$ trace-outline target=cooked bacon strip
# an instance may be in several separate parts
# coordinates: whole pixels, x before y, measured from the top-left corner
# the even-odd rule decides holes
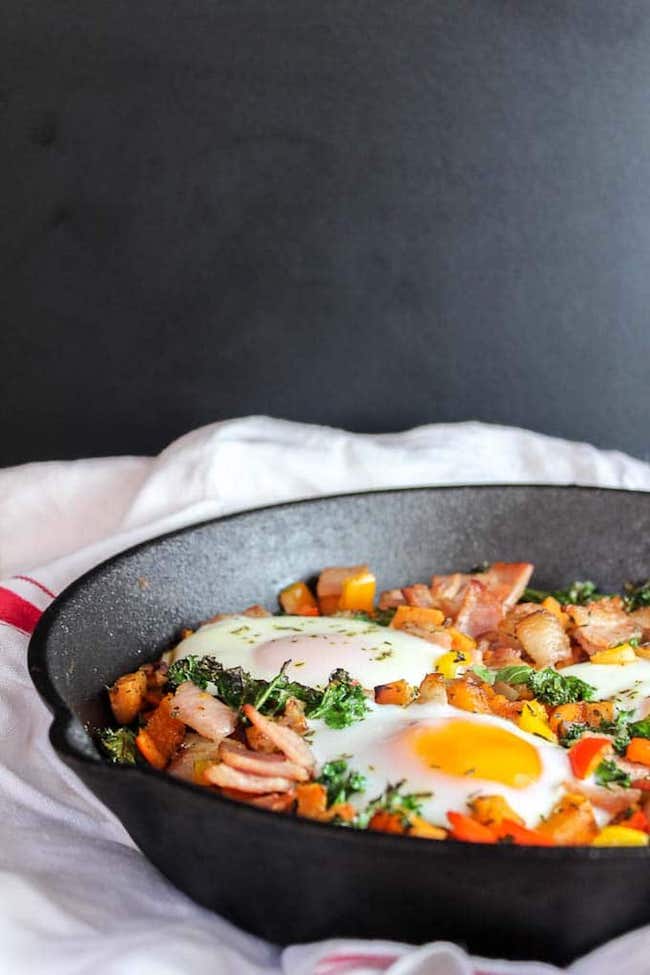
[[[447,576],[433,575],[431,585],[431,590],[433,605],[450,617],[455,618],[461,606],[466,589],[472,577],[466,574],[455,573]]]
[[[203,774],[205,781],[213,785],[236,789],[242,792],[260,795],[271,793],[281,793],[290,791],[295,784],[292,780],[283,777],[259,776],[237,770],[222,762],[208,767]]]
[[[515,625],[516,636],[524,650],[539,668],[550,667],[571,657],[571,644],[559,619],[552,613],[539,607],[533,612],[524,616]]]
[[[571,605],[565,607],[572,623],[571,633],[589,655],[642,636],[642,626],[634,615],[625,612],[621,598],[617,596],[596,601],[585,606]]]
[[[577,791],[590,800],[593,805],[613,815],[620,813],[641,800],[642,794],[641,790],[637,788],[628,788],[616,785],[606,787],[585,783],[581,781],[576,781],[570,786],[573,791]]]
[[[522,596],[534,570],[534,565],[530,563],[512,563],[494,562],[484,575],[478,577],[503,605],[507,609],[514,607]]]
[[[249,804],[271,811],[280,813],[289,812],[295,801],[295,796],[293,791],[285,793],[274,793],[249,799]]]
[[[190,681],[186,681],[179,686],[172,700],[172,715],[188,725],[205,738],[218,742],[229,735],[235,730],[236,722],[235,713],[226,705],[198,687]]]
[[[458,629],[472,637],[477,637],[497,627],[503,615],[502,602],[484,584],[475,579],[471,579],[467,586],[460,606],[456,616],[455,624]]]
[[[244,714],[253,725],[275,744],[277,748],[285,754],[287,758],[311,771],[315,764],[315,760],[309,748],[303,739],[290,728],[269,719],[262,715],[251,705],[247,704],[243,709]]]
[[[497,670],[516,665],[521,663],[521,650],[508,645],[498,642],[482,651],[483,664],[489,668]]]
[[[290,761],[279,754],[274,755],[261,753],[250,750],[240,742],[232,739],[226,739],[221,742],[219,754],[221,760],[230,766],[241,771],[264,776],[277,776],[299,781],[305,781],[309,778],[309,774],[303,766]]]
[[[629,614],[629,619],[641,628],[643,636],[643,640],[646,642],[650,640],[650,605],[636,610]]]
[[[407,605],[411,606],[427,608],[432,608],[434,603],[431,591],[428,586],[422,583],[411,585],[402,589],[402,594]]]
[[[203,783],[202,765],[217,762],[219,758],[219,743],[206,739],[195,733],[189,733],[185,738],[181,746],[172,760],[168,768],[170,774],[183,780],[195,783]]]
[[[385,610],[393,608],[397,608],[401,605],[405,605],[406,601],[403,595],[402,590],[398,589],[391,589],[382,592],[379,598],[378,607],[381,610]]]

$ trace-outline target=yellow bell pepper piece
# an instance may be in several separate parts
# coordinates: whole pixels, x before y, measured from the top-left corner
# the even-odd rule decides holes
[[[442,655],[436,662],[436,671],[444,676],[445,678],[450,680],[462,675],[471,662],[471,656],[467,651],[459,650],[452,650]]]
[[[452,648],[455,650],[461,651],[469,653],[475,649],[476,649],[476,641],[465,633],[453,627],[447,627],[447,631],[451,637],[452,641]]]
[[[376,579],[373,573],[365,572],[350,577],[343,582],[341,594],[338,605],[340,611],[357,611],[372,612],[374,608],[374,602],[376,590]]]
[[[597,652],[591,656],[590,662],[594,664],[615,665],[634,663],[637,658],[634,648],[628,643],[624,643],[617,646]]]
[[[643,831],[620,825],[614,825],[612,826],[607,826],[596,836],[591,845],[600,847],[607,846],[647,846],[650,841],[650,837]]]
[[[563,612],[560,602],[552,596],[548,596],[542,601],[541,606],[549,612],[556,616],[564,628],[566,629],[569,623],[569,618],[567,614]]]
[[[521,714],[518,720],[518,725],[520,729],[527,732],[541,737],[554,743],[559,742],[557,737],[550,727],[546,710],[542,704],[536,700],[524,701]]]

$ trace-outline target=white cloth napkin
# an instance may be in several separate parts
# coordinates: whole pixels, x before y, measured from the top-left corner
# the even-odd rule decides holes
[[[650,466],[626,456],[518,430],[475,423],[433,425],[394,435],[363,435],[257,417],[210,425],[179,439],[154,459],[129,457],[34,464],[0,471],[0,625],[0,971],[18,975],[36,972],[48,975],[176,975],[288,973],[294,975],[541,975],[559,971],[548,965],[471,958],[459,947],[438,942],[418,949],[401,944],[347,940],[292,947],[281,952],[193,904],[156,872],[115,819],[55,756],[47,739],[50,716],[32,686],[25,667],[28,636],[53,595],[93,564],[141,540],[204,518],[273,502],[348,491],[397,486],[502,482],[572,483],[650,490]],[[572,975],[644,975],[649,971],[650,928],[615,941],[568,968]]]

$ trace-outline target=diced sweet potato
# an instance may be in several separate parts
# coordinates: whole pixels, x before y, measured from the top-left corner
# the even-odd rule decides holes
[[[173,694],[165,697],[153,713],[146,725],[139,733],[136,738],[136,744],[141,753],[152,766],[158,769],[164,769],[167,765],[176,750],[182,742],[186,732],[186,725],[171,715]]]
[[[131,724],[145,705],[145,696],[147,692],[147,677],[145,671],[139,670],[138,671],[121,676],[108,691],[111,708],[117,722],[122,725]]]
[[[368,829],[373,831],[397,834],[405,834],[407,831],[407,827],[402,815],[383,809],[379,809],[372,816],[368,824]]]
[[[558,845],[588,845],[599,832],[591,803],[584,796],[574,793],[569,793],[564,796],[556,806],[550,816],[537,827],[537,831],[549,837]]]
[[[469,804],[473,818],[484,825],[489,826],[495,825],[501,823],[503,819],[510,820],[521,825],[525,824],[523,819],[516,814],[502,796],[498,795],[476,796]]]
[[[394,629],[402,629],[408,623],[418,626],[432,626],[437,627],[441,626],[445,619],[444,613],[436,608],[417,605],[401,605],[397,608],[390,625]]]
[[[407,706],[414,700],[416,693],[415,688],[406,681],[402,679],[381,685],[375,686],[375,702],[384,705],[390,704],[402,706]]]
[[[487,694],[483,687],[462,678],[448,682],[447,690],[448,701],[451,706],[474,713],[489,713],[491,709]]]

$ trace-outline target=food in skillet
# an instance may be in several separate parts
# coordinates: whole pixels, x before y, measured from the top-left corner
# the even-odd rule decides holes
[[[114,761],[126,764],[142,762],[220,794],[265,809],[344,826],[440,840],[537,845],[647,846],[650,832],[650,585],[627,586],[624,595],[602,595],[592,583],[577,583],[554,593],[527,588],[534,567],[526,563],[494,563],[469,573],[456,573],[375,595],[375,579],[367,566],[325,568],[314,593],[300,581],[280,593],[281,614],[275,616],[259,606],[213,618],[195,631],[185,630],[178,645],[161,659],[119,679],[108,691],[117,728],[99,733],[103,751]]]

